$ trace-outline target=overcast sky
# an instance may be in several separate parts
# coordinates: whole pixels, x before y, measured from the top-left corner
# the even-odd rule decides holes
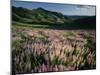
[[[59,12],[65,15],[74,15],[87,16],[94,16],[96,11],[94,10],[96,9],[95,6],[83,5],[76,5],[68,4],[64,4],[50,3],[45,3],[35,2],[31,2],[17,1],[12,1],[12,5],[18,7],[22,7],[30,9],[35,9],[40,7],[45,9],[48,10],[52,11]]]

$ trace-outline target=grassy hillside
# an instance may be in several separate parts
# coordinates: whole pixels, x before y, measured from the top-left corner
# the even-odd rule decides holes
[[[61,14],[63,13],[55,12],[51,11],[43,9],[43,8],[32,9],[32,10],[26,8],[20,7],[16,7],[12,6],[12,21],[19,23],[21,23],[26,24],[23,26],[27,25],[31,25],[30,24],[34,26],[32,27],[39,27],[41,28],[46,26],[48,28],[54,28],[54,29],[56,28],[61,29],[59,28],[64,29],[95,29],[96,27],[96,16],[80,16],[82,17],[76,16],[71,16],[71,17]],[[78,19],[73,19],[73,18],[77,18]],[[39,25],[41,26],[38,26]]]
[[[78,27],[88,29],[88,28],[92,29],[96,29],[96,16],[88,17],[90,16],[84,18],[78,19],[73,21],[73,25],[76,25]]]
[[[63,24],[67,23],[65,24],[70,23],[71,19],[70,19],[66,16],[62,15],[64,14],[59,13],[46,10],[42,8],[33,9],[33,10],[28,9],[20,7],[14,7],[13,5],[12,10],[12,20],[26,23],[31,23],[31,24],[35,23],[46,24]]]

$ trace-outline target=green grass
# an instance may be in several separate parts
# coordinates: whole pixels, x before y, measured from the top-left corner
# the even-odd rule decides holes
[[[22,27],[26,27],[37,28],[49,28],[50,26],[49,25],[45,25],[33,24],[29,24],[17,22],[13,21],[12,24],[13,25]]]
[[[63,35],[65,37],[73,35],[71,32],[64,32]]]

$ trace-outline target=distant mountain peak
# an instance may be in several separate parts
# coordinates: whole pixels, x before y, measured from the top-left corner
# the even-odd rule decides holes
[[[44,11],[49,11],[43,8],[39,7],[35,10]]]
[[[39,10],[46,10],[40,7],[36,8]]]

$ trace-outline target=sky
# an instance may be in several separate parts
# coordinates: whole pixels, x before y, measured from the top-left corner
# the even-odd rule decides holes
[[[85,5],[80,5],[66,4],[62,4],[54,3],[50,3],[36,2],[32,2],[18,1],[12,1],[12,5],[18,7],[22,7],[30,9],[35,9],[40,8],[40,7],[45,9],[48,10],[52,11],[59,12],[65,15],[73,15],[86,16],[94,16],[96,12],[95,9],[97,8],[95,6]]]

